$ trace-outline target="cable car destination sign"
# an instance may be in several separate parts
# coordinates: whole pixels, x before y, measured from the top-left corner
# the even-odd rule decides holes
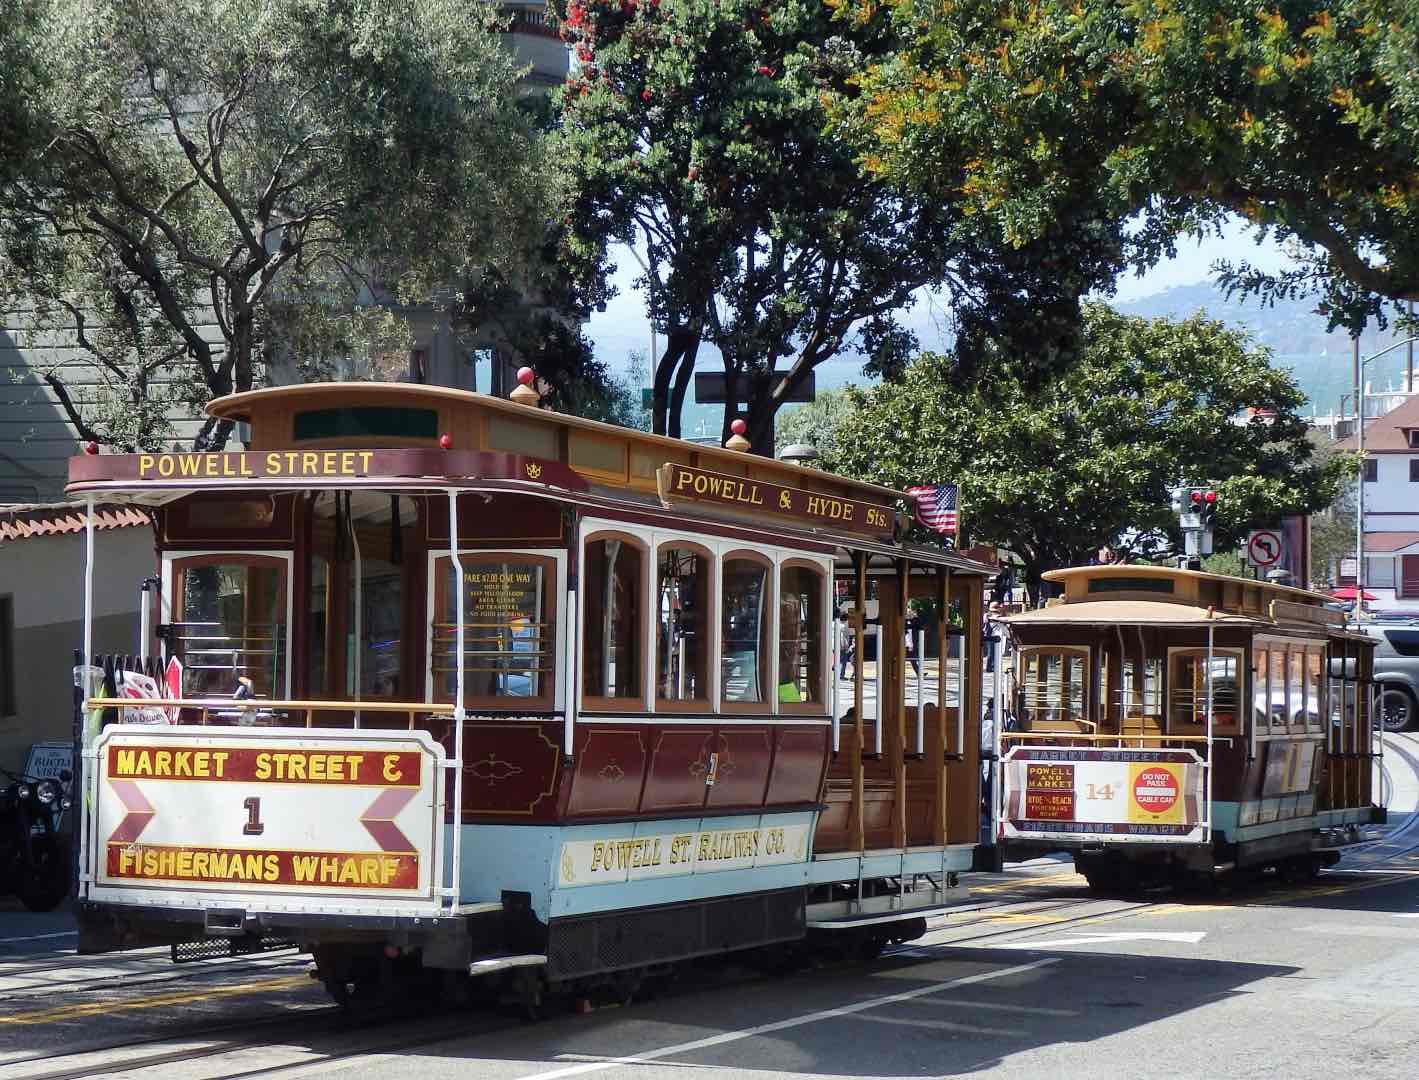
[[[801,522],[870,535],[891,537],[897,513],[886,506],[824,493],[782,486],[763,481],[713,472],[672,462],[657,470],[657,490],[662,503],[668,508],[675,499],[702,502],[757,512],[769,512],[796,519]]]

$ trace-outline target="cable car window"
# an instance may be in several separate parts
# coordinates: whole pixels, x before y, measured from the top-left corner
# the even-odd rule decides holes
[[[1268,683],[1270,667],[1269,650],[1263,646],[1255,646],[1252,653],[1253,703],[1253,724],[1258,735],[1267,734],[1269,729],[1268,710]]]
[[[554,590],[555,562],[550,558],[517,553],[495,554],[463,553],[465,703],[525,707],[536,704],[549,709],[553,700],[555,624]],[[457,646],[456,570],[449,555],[436,559],[435,619],[431,658],[435,697],[442,702],[455,698]]]
[[[1289,701],[1288,719],[1291,732],[1300,732],[1305,730],[1307,714],[1313,706],[1307,699],[1304,674],[1305,670],[1304,646],[1291,646],[1288,651],[1287,681]]]
[[[332,587],[332,568],[329,559],[319,554],[312,554],[310,562],[310,581],[307,599],[307,623],[306,662],[307,696],[319,697],[330,693],[327,684],[327,649],[330,630]]]
[[[1023,654],[1024,676],[1022,682],[1022,714],[1027,726],[1042,723],[1081,721],[1086,719],[1085,712],[1087,697],[1087,650],[1035,649]]]
[[[1306,725],[1309,731],[1320,731],[1327,711],[1323,651],[1312,647],[1306,651],[1306,692],[1307,696]]]
[[[766,703],[766,694],[768,647],[768,600],[770,569],[766,561],[744,556],[731,556],[722,561],[721,654],[721,698],[725,704]]]
[[[1271,730],[1277,734],[1287,730],[1289,713],[1287,698],[1287,654],[1284,646],[1277,646],[1270,649],[1269,704],[1269,714]]]
[[[710,609],[712,561],[707,553],[697,549],[668,546],[661,547],[657,563],[657,699],[669,702],[700,702],[708,709],[709,640],[705,631]]]
[[[583,564],[582,681],[585,698],[622,699],[643,708],[643,638],[645,555],[639,544],[622,536],[590,540],[586,545]]]
[[[174,621],[171,626],[171,646],[184,665],[184,697],[229,697],[239,689],[239,678],[249,678],[254,696],[278,699],[286,695],[286,578],[285,561],[267,556],[220,555],[192,557],[174,561]]]
[[[402,692],[401,674],[403,595],[401,567],[378,558],[364,556],[358,562],[359,588],[355,588],[353,565],[349,608],[358,607],[359,622],[347,626],[347,692],[358,698],[382,698],[399,700]]]
[[[1128,731],[1128,720],[1141,721],[1146,720],[1161,721],[1163,714],[1162,681],[1162,661],[1156,657],[1145,657],[1142,669],[1142,679],[1138,677],[1138,661],[1132,657],[1126,657],[1122,666],[1122,683],[1121,698],[1125,723],[1124,732]]]
[[[825,577],[820,570],[802,565],[788,564],[780,569],[779,614],[778,699],[781,705],[823,705],[823,659],[825,619],[824,600]]]
[[[1174,650],[1171,655],[1169,678],[1169,731],[1175,733],[1200,734],[1205,731],[1208,705],[1208,654],[1206,649]],[[1214,734],[1234,734],[1239,732],[1239,683],[1240,653],[1214,650],[1211,662],[1213,723]]]

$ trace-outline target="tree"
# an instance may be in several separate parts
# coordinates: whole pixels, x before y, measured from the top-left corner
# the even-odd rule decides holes
[[[1020,366],[997,362],[969,388],[952,386],[950,359],[926,353],[899,379],[859,396],[857,409],[840,428],[837,470],[896,487],[949,480],[960,483],[963,531],[974,541],[1006,546],[1018,556],[1033,597],[1046,570],[1084,562],[1102,547],[1158,553],[1181,542],[1168,490],[1181,482],[1214,483],[1219,494],[1217,548],[1235,546],[1250,528],[1325,506],[1334,498],[1347,468],[1342,460],[1317,461],[1298,411],[1305,400],[1288,373],[1270,367],[1266,350],[1249,347],[1243,334],[1199,316],[1180,322],[1128,318],[1098,304],[1086,305],[1081,353],[1057,380],[1035,388],[1020,378]],[[1249,407],[1272,412],[1246,418]]]
[[[783,413],[776,430],[776,455],[791,444],[804,444],[814,447],[824,460],[836,458],[838,449],[838,432],[841,425],[853,412],[855,405],[850,388],[842,387],[818,393],[813,401]]]
[[[827,101],[853,92],[853,80],[884,45],[878,29],[839,23],[819,0],[675,0],[570,0],[558,9],[580,65],[562,89],[562,154],[572,174],[566,252],[589,279],[604,272],[608,248],[618,242],[644,253],[643,291],[665,349],[653,361],[654,431],[678,436],[683,402],[703,346],[716,348],[731,379],[724,431],[743,405],[754,450],[770,454],[773,418],[784,400],[817,365],[845,351],[858,351],[875,371],[896,371],[916,345],[897,318],[919,287],[940,285],[949,293],[957,324],[957,360],[970,361],[987,338],[1027,330],[1034,347],[1026,354],[1046,365],[1068,348],[1081,296],[1113,278],[1125,241],[1122,227],[1094,220],[1089,206],[1056,199],[1057,225],[1016,246],[993,227],[980,229],[955,196],[919,196],[861,168],[854,143],[828,131]],[[950,142],[951,171],[958,175],[970,148]],[[749,380],[742,400],[734,376]]]
[[[1085,182],[1096,186],[1100,205],[1114,221],[1142,213],[1146,256],[1167,250],[1177,229],[1203,230],[1227,213],[1238,214],[1290,246],[1300,266],[1274,276],[1242,264],[1221,266],[1222,278],[1234,288],[1273,298],[1315,292],[1333,322],[1356,330],[1375,317],[1383,328],[1385,301],[1419,298],[1419,99],[1413,74],[1419,50],[1419,7],[1410,0],[1299,0],[1259,5],[1249,0],[1033,0],[1028,4],[973,0],[927,5],[915,0],[839,0],[855,20],[894,28],[900,49],[859,79],[861,94],[846,111],[873,170],[909,181],[917,190],[958,189],[957,180],[935,172],[937,143],[965,124],[994,141],[969,163],[963,189],[978,213],[998,219],[1020,240],[1047,226],[1051,193]]]
[[[40,326],[69,332],[100,374],[97,401],[71,394],[70,370],[57,364],[40,370],[79,435],[130,450],[155,448],[171,434],[168,413],[193,414],[208,398],[256,386],[263,363],[281,356],[284,339],[316,350],[290,359],[314,362],[399,338],[387,320],[357,318],[355,308],[431,301],[441,288],[488,262],[515,263],[525,246],[541,240],[545,165],[531,126],[518,101],[518,66],[495,32],[501,15],[488,3],[445,0],[164,0],[0,0],[23,11],[20,46],[40,73],[4,96],[6,122],[45,150],[0,171],[0,306],[32,306]],[[199,443],[223,446],[231,423],[207,422]]]

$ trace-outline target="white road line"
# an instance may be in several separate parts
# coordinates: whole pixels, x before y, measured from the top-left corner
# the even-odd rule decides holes
[[[979,947],[1023,950],[1056,948],[1064,946],[1109,944],[1132,941],[1157,941],[1192,944],[1200,942],[1206,935],[1205,931],[1186,932],[1125,932],[1087,933],[1061,938],[1039,938],[1016,942],[983,945]]]
[[[999,1029],[948,1021],[910,1018],[868,1014],[860,1014],[849,1018],[855,1021],[867,1021],[884,1024],[997,1037],[1021,1036],[1021,1029]]]
[[[919,1003],[955,1007],[962,1007],[987,1011],[999,1011],[1041,1016],[1068,1017],[1080,1015],[1077,1010],[1017,1005],[1000,1002],[988,1002],[956,998],[931,998]]]
[[[985,982],[1037,969],[1058,962],[1053,959],[1046,959],[933,984],[918,989],[871,999],[844,1006],[677,1044],[627,1057],[610,1058],[603,1062],[584,1063],[524,1076],[518,1080],[552,1080],[604,1071],[622,1065],[649,1062],[783,1030],[858,1013],[883,1006],[916,999],[946,990]]]
[[[77,936],[77,931],[66,931],[19,937],[13,937],[0,939],[0,944],[6,944]]]

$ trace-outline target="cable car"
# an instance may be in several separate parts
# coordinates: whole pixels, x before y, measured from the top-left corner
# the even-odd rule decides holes
[[[727,448],[700,446],[550,412],[532,403],[421,385],[326,384],[265,389],[214,400],[210,416],[240,432],[243,450],[210,453],[88,454],[71,460],[69,492],[89,505],[126,503],[151,513],[157,571],[134,657],[96,651],[94,588],[105,572],[87,556],[81,716],[84,776],[78,904],[82,952],[167,943],[182,957],[292,940],[313,952],[319,976],[340,1001],[365,1000],[426,977],[490,980],[532,1008],[548,992],[627,987],[676,960],[737,950],[821,947],[857,957],[923,933],[926,915],[961,901],[977,835],[979,728],[982,656],[976,634],[953,646],[952,619],[979,626],[987,567],[946,550],[903,543],[899,492]],[[942,656],[907,675],[911,604],[928,612],[915,632]],[[851,677],[838,678],[842,635],[857,641]]]
[[[1265,582],[1151,565],[1101,565],[1046,573],[1064,592],[1044,607],[1004,618],[1014,654],[1012,675],[1001,681],[1000,701],[1007,719],[998,735],[993,831],[1004,859],[1067,850],[1092,887],[1106,892],[1165,882],[1192,882],[1244,868],[1310,872],[1337,861],[1346,847],[1372,839],[1369,827],[1386,819],[1375,777],[1384,747],[1373,726],[1373,640],[1348,626],[1322,595]]]

